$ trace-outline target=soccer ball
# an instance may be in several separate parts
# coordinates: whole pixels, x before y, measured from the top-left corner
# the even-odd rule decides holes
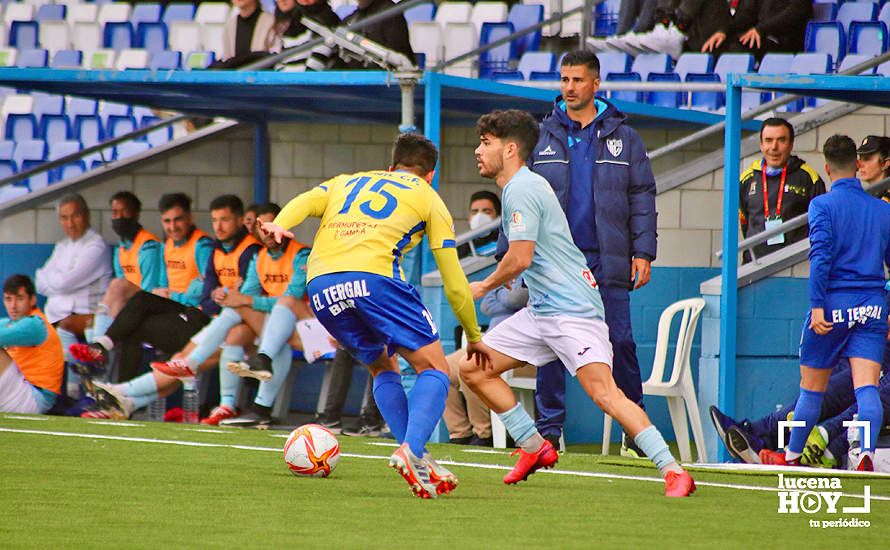
[[[284,459],[291,472],[296,476],[325,477],[330,475],[338,463],[340,449],[338,440],[331,431],[322,426],[315,424],[308,424],[299,427],[292,431],[284,446]]]

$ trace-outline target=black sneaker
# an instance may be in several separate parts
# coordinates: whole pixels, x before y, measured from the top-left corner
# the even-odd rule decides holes
[[[475,446],[488,447],[493,447],[493,437],[491,436],[484,438],[475,435],[469,440],[469,445]]]
[[[272,374],[271,359],[264,354],[258,354],[245,360],[240,361],[230,362],[226,365],[229,371],[241,377],[245,377],[254,378],[260,381],[267,382],[272,378]]]
[[[635,458],[642,459],[647,458],[647,455],[638,447],[633,439],[627,437],[625,433],[622,433],[622,445],[620,451],[620,456],[631,458]]]
[[[342,424],[340,420],[334,420],[326,419],[322,417],[315,417],[314,423],[319,425],[327,429],[336,435],[342,433],[343,429]]]
[[[353,430],[347,429],[342,430],[342,434],[347,436],[364,437],[381,437],[383,430],[383,425],[365,425]]]
[[[254,403],[249,411],[239,416],[219,421],[219,426],[226,427],[236,427],[247,428],[268,429],[272,422],[271,411],[271,407],[266,407],[258,405]]]
[[[474,436],[463,436],[465,437],[450,438],[449,443],[453,444],[462,445],[469,445],[472,440]]]
[[[761,460],[759,456],[759,449],[755,443],[751,439],[746,431],[737,426],[730,426],[726,431],[726,435],[724,439],[727,449],[732,456],[748,464],[761,464]]]

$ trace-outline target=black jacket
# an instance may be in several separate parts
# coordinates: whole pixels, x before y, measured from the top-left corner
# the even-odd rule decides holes
[[[413,63],[415,62],[414,52],[410,44],[407,22],[401,13],[394,17],[368,25],[359,30],[358,33],[369,39],[404,55]],[[365,8],[360,8],[344,20],[344,24],[350,25],[395,6],[393,0],[374,0]],[[337,68],[353,69],[376,68],[376,66],[368,67],[358,61],[341,62]]]
[[[818,173],[797,156],[790,156],[788,163],[781,213],[782,220],[787,221],[799,215],[807,212],[810,202],[814,197],[826,193],[826,188]],[[765,231],[764,203],[763,198],[761,160],[757,159],[741,174],[739,189],[740,196],[739,209],[739,220],[743,235],[749,237]],[[807,225],[785,234],[785,243],[772,245],[762,243],[753,248],[756,257],[760,257],[807,237]],[[777,206],[779,186],[781,175],[767,176],[767,191],[771,218]],[[750,261],[749,255],[745,253],[745,261]]]
[[[725,29],[728,41],[735,41],[752,27],[756,28],[761,36],[763,51],[798,52],[803,51],[806,26],[812,14],[812,2],[808,0],[740,0],[736,13],[729,19]]]

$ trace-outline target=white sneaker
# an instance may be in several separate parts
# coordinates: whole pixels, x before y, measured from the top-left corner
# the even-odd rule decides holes
[[[644,51],[629,45],[626,39],[630,33],[627,33],[619,36],[613,36],[606,39],[606,45],[616,50],[624,52],[630,55],[635,56]]]
[[[686,37],[675,25],[671,24],[667,28],[662,25],[656,25],[652,32],[640,40],[640,45],[648,50],[661,53],[666,53],[671,56],[674,60],[678,59],[682,52],[683,44],[685,43]]]

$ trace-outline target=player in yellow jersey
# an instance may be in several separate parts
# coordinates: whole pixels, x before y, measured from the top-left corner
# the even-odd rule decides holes
[[[438,156],[435,145],[421,135],[405,134],[398,136],[392,151],[392,165],[388,171],[371,171],[335,177],[290,201],[272,223],[264,223],[262,229],[279,240],[294,236],[284,229],[298,225],[309,216],[322,218],[307,265],[308,292],[311,306],[322,325],[357,359],[368,366],[374,378],[374,397],[383,416],[401,446],[392,456],[389,464],[404,477],[417,497],[430,498],[452,491],[458,479],[434,461],[424,447],[444,410],[449,384],[448,367],[435,323],[414,287],[405,281],[400,265],[402,257],[426,235],[444,282],[446,296],[468,338],[467,356],[488,363],[487,348],[482,341],[467,280],[461,269],[456,252],[452,218],[440,197],[430,186]],[[419,373],[409,401],[405,394],[397,365],[392,356],[398,351]]]

